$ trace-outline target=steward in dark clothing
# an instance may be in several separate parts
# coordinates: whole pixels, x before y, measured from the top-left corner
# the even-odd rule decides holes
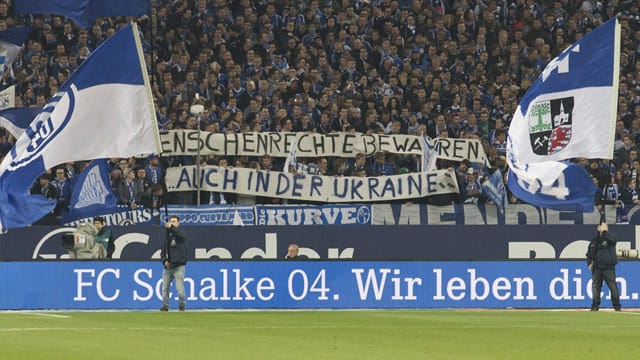
[[[162,263],[166,265],[167,260],[169,263],[169,267],[175,267],[187,264],[187,260],[186,236],[183,230],[173,226],[167,229],[167,236],[164,243],[161,254]]]
[[[612,233],[608,232],[608,227],[606,223],[603,223],[598,226],[598,235],[591,239],[588,249],[587,256],[587,263],[592,273],[592,293],[593,298],[591,311],[598,311],[600,306],[602,284],[604,278],[611,293],[611,301],[616,312],[621,310],[619,291],[615,280],[616,278],[615,267],[617,263],[616,247],[617,239]]]
[[[175,286],[178,293],[179,303],[179,310],[184,312],[186,299],[184,285],[185,266],[187,262],[186,234],[180,228],[179,216],[173,214],[165,225],[167,231],[167,235],[161,251],[161,258],[164,269],[163,271],[162,304],[161,311],[169,311],[169,288],[171,283],[175,278]]]

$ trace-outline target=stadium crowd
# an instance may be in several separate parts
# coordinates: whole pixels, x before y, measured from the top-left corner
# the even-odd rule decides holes
[[[438,160],[438,168],[455,168],[461,194],[434,196],[417,200],[435,204],[487,202],[479,183],[494,168],[505,170],[506,133],[519,100],[550,60],[595,27],[620,13],[622,28],[622,47],[614,161],[578,158],[600,187],[595,202],[615,204],[621,209],[640,203],[638,192],[640,161],[636,144],[640,143],[640,1],[504,0],[314,0],[298,1],[232,0],[152,0],[152,15],[136,18],[143,33],[144,48],[160,129],[198,129],[222,133],[313,131],[319,133],[347,131],[479,139],[483,144],[492,169],[473,163]],[[0,31],[13,26],[31,25],[30,37],[11,71],[3,71],[0,88],[17,85],[16,106],[42,107],[74,70],[103,41],[130,18],[100,18],[86,31],[61,16],[46,15],[26,16],[13,14],[11,1],[0,1]],[[133,206],[144,203],[157,205],[162,173],[168,167],[195,163],[192,156],[152,157],[145,159],[112,159],[112,183],[121,203]],[[365,159],[328,158],[304,159],[311,171],[319,174],[373,176],[418,171],[419,157],[380,153]],[[68,192],[61,183],[69,183],[87,163],[66,165],[36,185],[34,191],[53,188],[64,207]],[[284,159],[205,156],[202,163],[220,165],[282,170]],[[281,200],[210,194],[203,202],[277,203]],[[0,156],[8,152],[15,140],[0,128]],[[169,202],[187,204],[196,202],[191,194],[174,193]],[[189,108],[197,102],[206,108],[199,120],[190,113]],[[512,195],[509,202],[519,202]]]

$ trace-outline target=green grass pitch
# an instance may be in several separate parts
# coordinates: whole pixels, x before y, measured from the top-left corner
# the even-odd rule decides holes
[[[595,313],[585,311],[461,310],[374,310],[370,311],[248,311],[126,312],[0,312],[0,359],[161,359],[172,360],[195,359],[589,359],[640,358],[640,348],[637,343],[640,326],[640,312],[626,310],[621,313],[606,311]]]

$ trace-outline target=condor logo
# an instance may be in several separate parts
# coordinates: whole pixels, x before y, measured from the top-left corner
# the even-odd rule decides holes
[[[24,166],[32,162],[53,139],[65,128],[72,116],[76,100],[76,96],[78,89],[72,84],[69,91],[56,93],[38,116],[34,120],[30,126],[25,132],[25,136],[21,136],[11,152],[13,159],[9,166],[9,170],[14,170]]]

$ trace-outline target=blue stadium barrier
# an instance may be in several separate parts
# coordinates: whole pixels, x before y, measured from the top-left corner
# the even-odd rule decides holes
[[[320,308],[343,309],[394,308],[588,308],[591,303],[591,284],[590,275],[585,262],[577,261],[400,262],[257,261],[231,262],[200,261],[187,264],[186,277],[187,309],[313,309]],[[93,262],[71,261],[67,262],[0,262],[0,272],[6,280],[0,283],[0,290],[5,295],[0,300],[0,310],[47,309],[158,309],[160,305],[162,265],[158,262]],[[640,261],[625,261],[618,265],[618,281],[623,307],[638,307],[638,295],[640,291]],[[602,307],[610,306],[606,286]],[[174,310],[178,300],[173,299],[172,303]],[[172,298],[177,296],[172,286]]]

